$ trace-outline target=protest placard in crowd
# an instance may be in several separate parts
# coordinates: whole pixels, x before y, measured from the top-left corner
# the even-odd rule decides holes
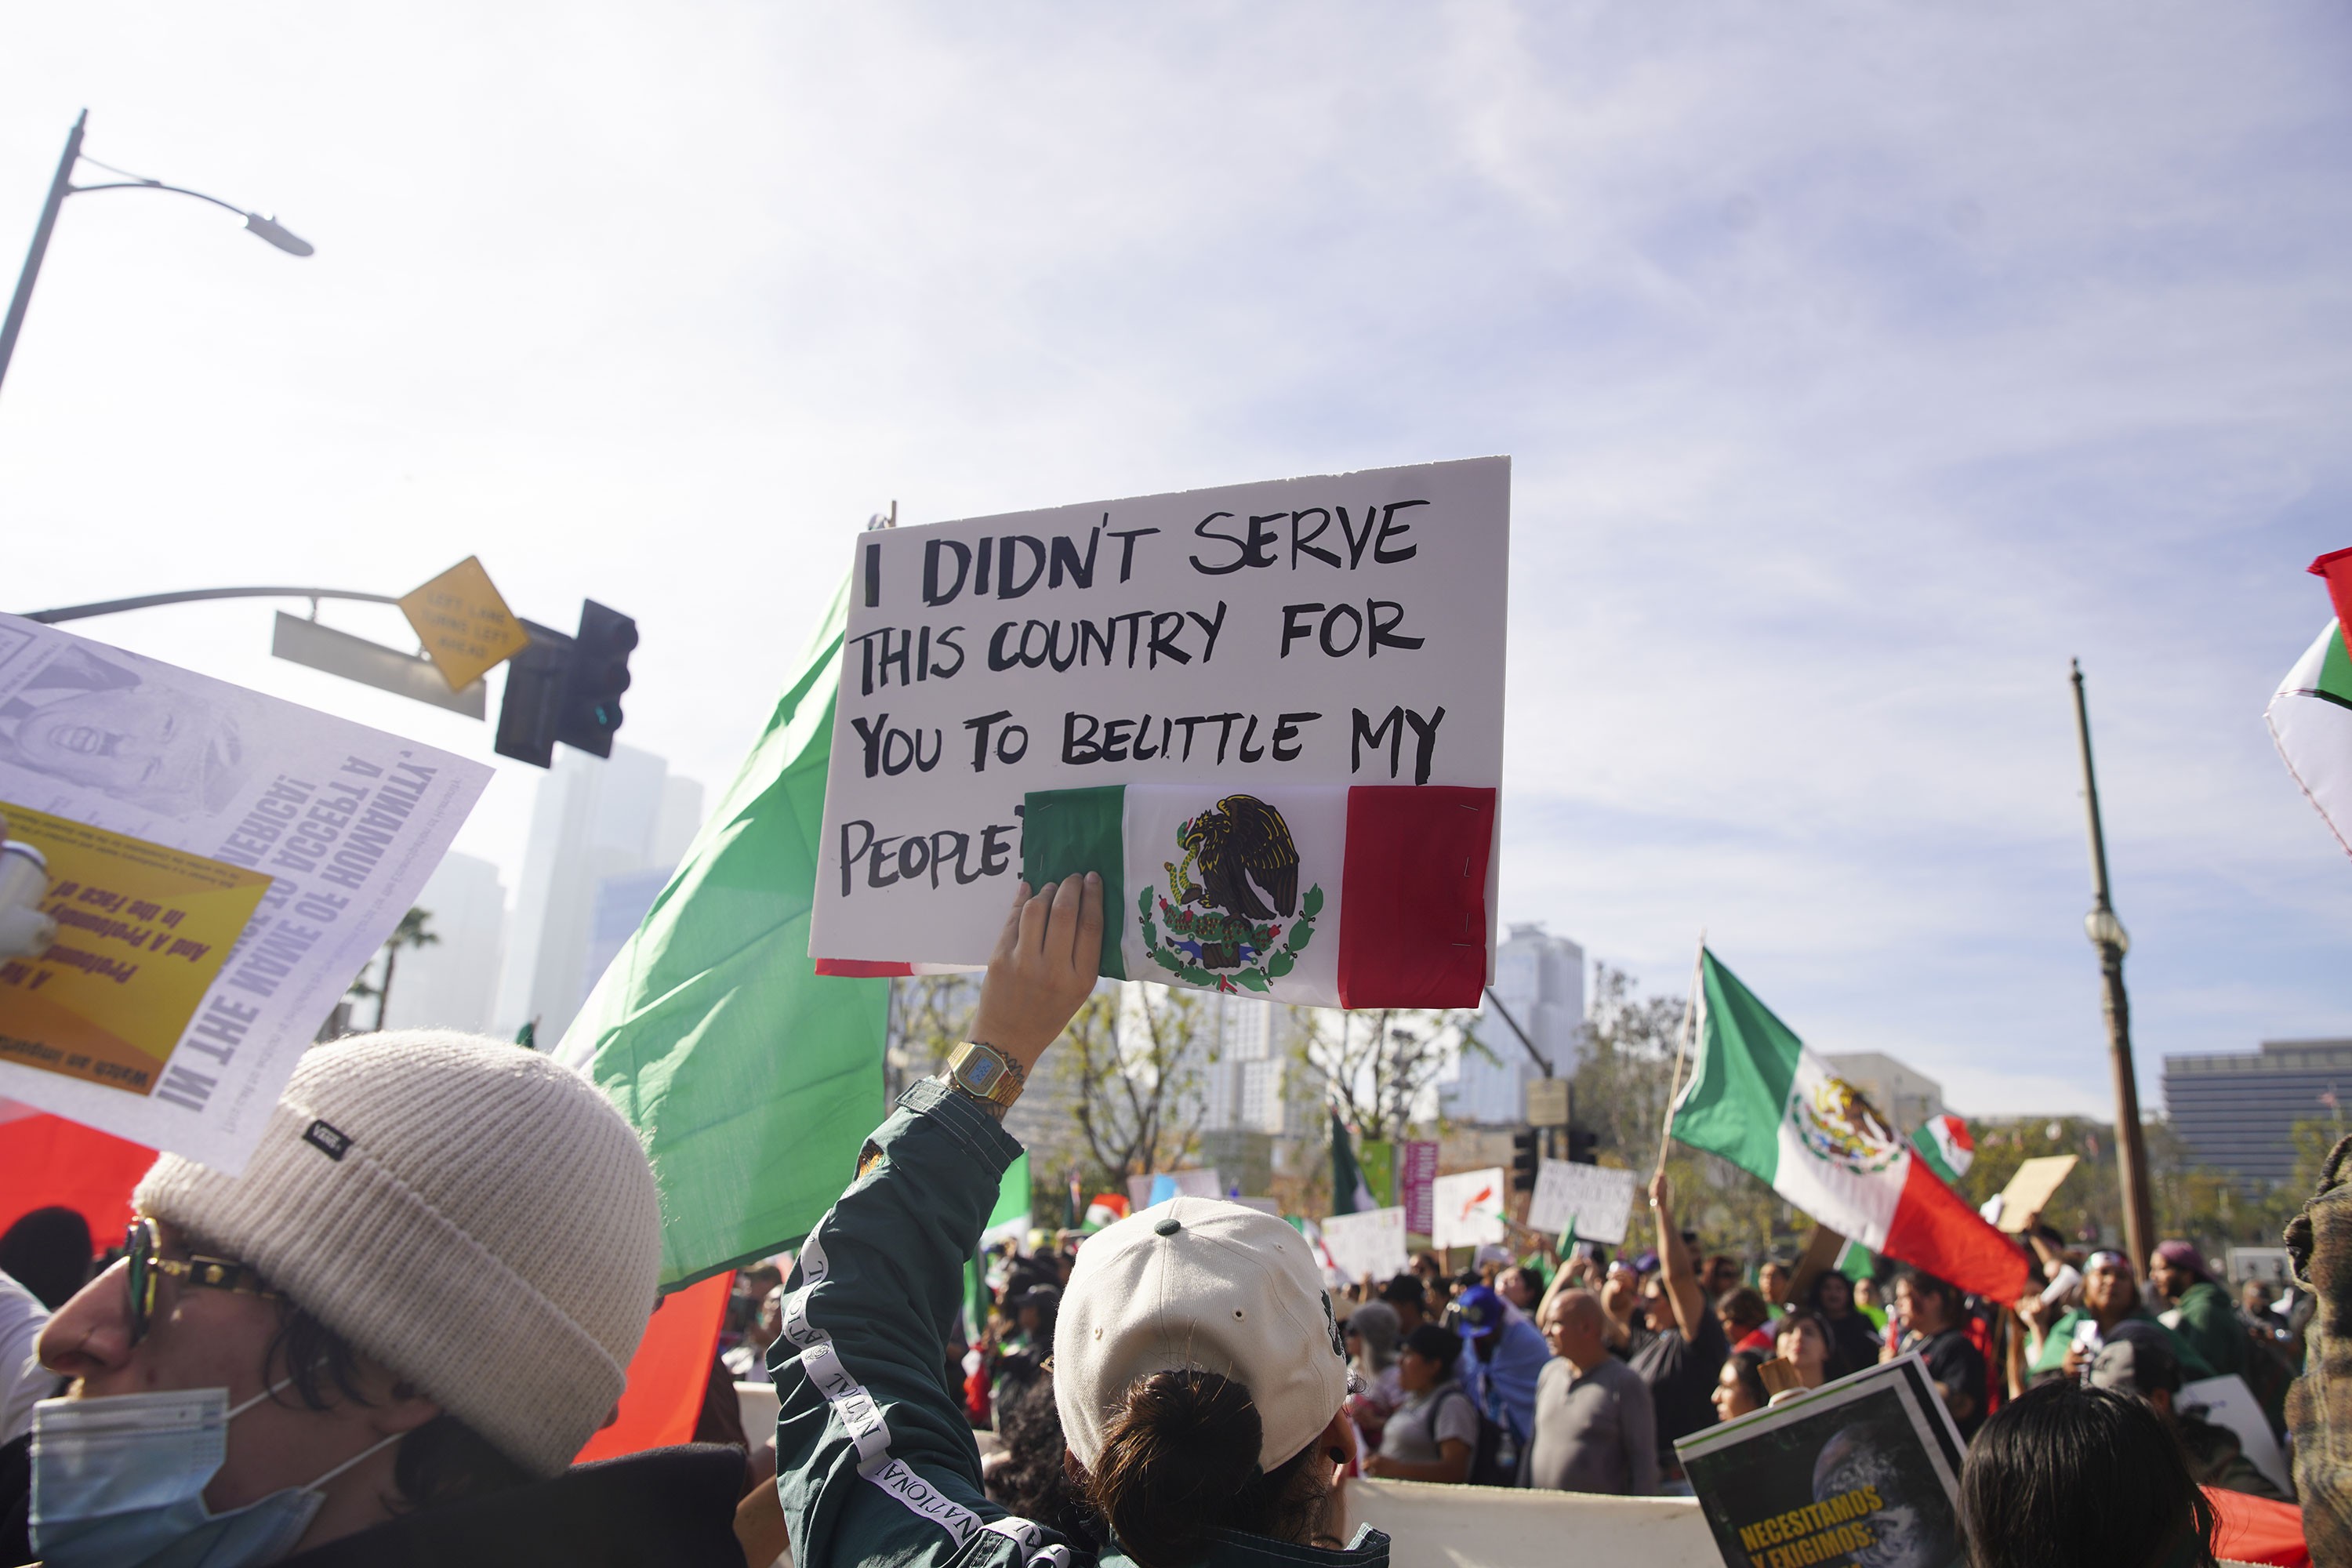
[[[1634,1173],[1546,1158],[1541,1162],[1526,1221],[1531,1228],[1559,1236],[1571,1229],[1580,1239],[1621,1244],[1624,1238],[1633,1203],[1635,1179]]]
[[[1108,883],[1103,973],[1325,1005],[1475,1005],[1492,952],[1496,792],[1500,784],[1509,466],[1504,458],[1231,487],[867,533],[857,542],[810,950],[831,973],[871,973],[877,963],[981,964],[990,954],[1013,880],[1096,869]]]
[[[1829,1384],[1797,1399],[1706,1428],[1675,1443],[1727,1568],[1801,1568],[1847,1562],[1940,1568],[1963,1557],[1958,1529],[1958,1477],[1965,1446],[1916,1352]]]
[[[0,1093],[151,1147],[164,1148],[232,1173],[240,1169],[302,1049],[409,907],[491,775],[483,764],[20,618],[0,616],[0,816],[54,858],[45,910],[59,920],[59,937],[43,956],[0,964]],[[111,1001],[89,994],[93,975],[121,990]]]
[[[1405,1209],[1407,1232],[1411,1236],[1431,1237],[1433,1225],[1433,1188],[1442,1145],[1435,1141],[1406,1141],[1397,1145],[1396,1174],[1398,1204]]]
[[[1368,1278],[1385,1280],[1405,1270],[1408,1263],[1404,1210],[1401,1207],[1386,1207],[1360,1213],[1332,1215],[1319,1222],[1322,1237],[1336,1267],[1351,1281]]]
[[[1504,1240],[1506,1228],[1504,1217],[1507,1192],[1504,1173],[1499,1166],[1435,1177],[1432,1188],[1432,1241],[1438,1247],[1497,1244]]]

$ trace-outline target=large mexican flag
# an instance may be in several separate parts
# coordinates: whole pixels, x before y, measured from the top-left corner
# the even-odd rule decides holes
[[[1108,786],[1028,793],[1023,805],[1024,877],[1034,886],[1089,869],[1104,876],[1107,916],[1100,971],[1106,976],[1265,995],[1286,1003],[1331,1007],[1466,1007],[1478,1005],[1487,973],[1487,879],[1496,807],[1494,789],[1451,786],[1260,786],[1243,794],[1225,784]]]
[[[2291,775],[2323,817],[2340,846],[2352,854],[2352,657],[2347,657],[2346,626],[2352,623],[2352,548],[2321,555],[2309,570],[2327,579],[2336,614],[2282,682],[2265,710],[2265,721]]]
[[[821,978],[806,953],[848,587],[845,583],[745,763],[644,921],[605,972],[554,1053],[600,1086],[637,1130],[653,1165],[662,1201],[664,1290],[780,1251],[802,1237],[849,1183],[864,1136],[886,1111],[881,1069],[888,988],[876,979]]]
[[[1929,1271],[1972,1293],[2006,1304],[2024,1294],[2029,1273],[2023,1253],[1969,1207],[1849,1084],[1841,1079],[1709,952],[1703,952],[1696,1058],[1674,1104],[1670,1131],[1685,1144],[1717,1154],[1769,1184],[1780,1195],[1822,1225],[1864,1247]]]

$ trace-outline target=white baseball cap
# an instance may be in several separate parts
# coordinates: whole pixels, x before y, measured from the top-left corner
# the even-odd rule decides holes
[[[1066,1444],[1089,1470],[1097,1463],[1108,1427],[1123,1408],[1131,1384],[1160,1371],[1196,1368],[1228,1377],[1248,1389],[1263,1426],[1259,1468],[1269,1472],[1304,1449],[1328,1423],[1349,1392],[1345,1346],[1309,1244],[1284,1221],[1239,1204],[1181,1195],[1113,1224],[1088,1239],[1077,1254],[1055,1327],[1053,1378]]]

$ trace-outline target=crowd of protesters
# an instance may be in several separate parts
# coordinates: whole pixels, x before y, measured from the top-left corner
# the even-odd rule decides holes
[[[2352,1422],[2335,1421],[2352,1310],[2351,1139],[2287,1237],[2299,1283],[2282,1301],[2253,1281],[2231,1290],[2194,1246],[2168,1239],[2147,1259],[2074,1247],[2034,1216],[2024,1231],[2033,1289],[2020,1302],[1981,1301],[1916,1268],[1846,1273],[1706,1249],[1656,1175],[1639,1250],[1482,1251],[1464,1271],[1426,1252],[1389,1280],[1337,1279],[1305,1230],[1241,1205],[1183,1196],[1105,1226],[1039,1234],[972,1264],[987,1206],[1018,1148],[1000,1125],[1005,1103],[949,1075],[918,1083],[868,1142],[854,1182],[793,1257],[742,1268],[694,1444],[579,1465],[583,1445],[611,1419],[656,1295],[661,1215],[636,1134],[592,1085],[534,1052],[450,1033],[358,1036],[308,1054],[237,1177],[167,1154],[139,1184],[130,1235],[103,1253],[71,1210],[37,1210],[0,1236],[0,1563],[610,1563],[896,1565],[1384,1568],[1387,1541],[1369,1527],[1339,1539],[1347,1477],[1628,1496],[1689,1494],[1675,1441],[1900,1356],[1917,1354],[1968,1449],[1959,1512],[1977,1568],[2058,1562],[2141,1568],[2211,1562],[2217,1514],[2232,1494],[2302,1503],[2316,1562],[2352,1563]],[[1101,921],[1099,882],[1080,878],[1014,900],[973,1028],[1018,1087],[1090,990]],[[2264,1472],[2197,1390],[2236,1375],[2294,1456],[2293,1485]],[[772,1436],[738,1422],[738,1384],[769,1384],[779,1409]]]

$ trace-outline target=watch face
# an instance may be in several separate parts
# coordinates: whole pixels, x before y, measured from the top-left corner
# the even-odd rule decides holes
[[[994,1088],[1003,1072],[1003,1064],[993,1057],[984,1052],[971,1051],[965,1054],[957,1068],[957,1076],[974,1092],[985,1096]]]

